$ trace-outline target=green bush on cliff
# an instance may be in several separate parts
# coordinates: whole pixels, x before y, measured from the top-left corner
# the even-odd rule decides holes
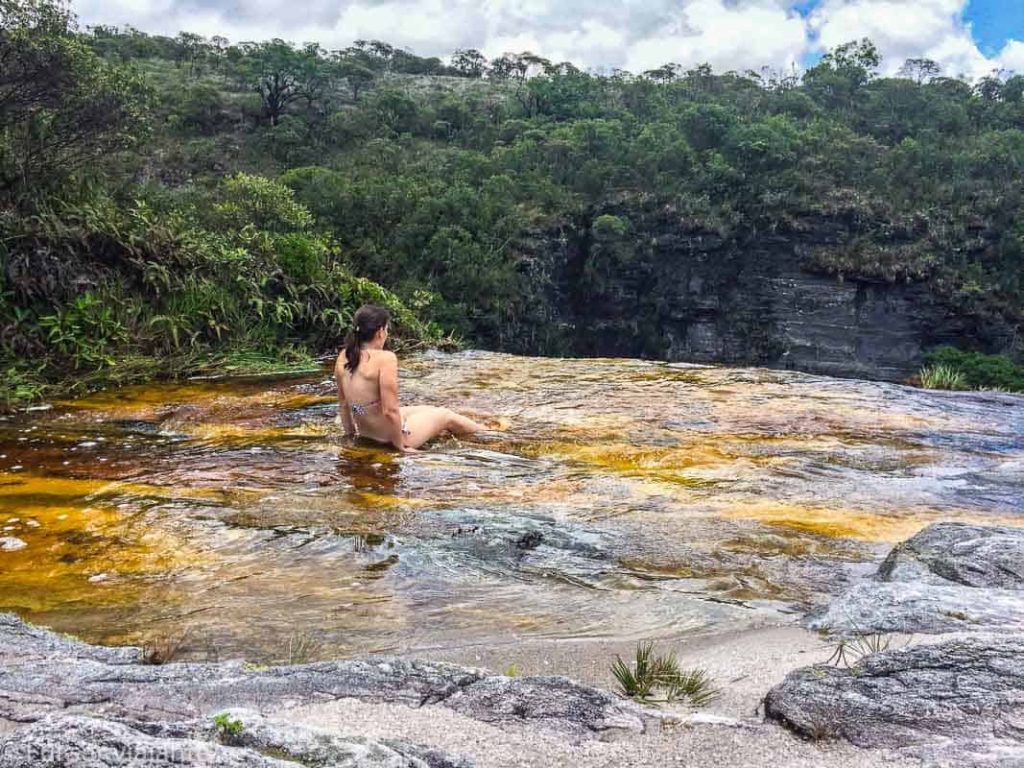
[[[986,355],[981,353],[964,351],[951,347],[943,347],[928,355],[928,364],[931,369],[942,368],[952,373],[946,380],[951,380],[957,386],[942,386],[942,382],[934,388],[966,389],[994,389],[1018,392],[1024,391],[1024,366],[1014,364],[1008,357],[1000,355]]]

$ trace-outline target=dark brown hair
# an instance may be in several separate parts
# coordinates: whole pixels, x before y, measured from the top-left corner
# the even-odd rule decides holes
[[[372,340],[379,330],[387,326],[390,321],[390,313],[384,308],[374,305],[364,305],[357,310],[353,318],[353,328],[346,337],[344,351],[346,359],[345,367],[350,373],[354,373],[360,361],[362,345]]]

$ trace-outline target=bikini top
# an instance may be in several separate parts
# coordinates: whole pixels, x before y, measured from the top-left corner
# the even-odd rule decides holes
[[[358,404],[354,403],[350,403],[350,408],[353,415],[360,416],[364,416],[368,414],[370,409],[380,405],[379,399],[365,403]]]

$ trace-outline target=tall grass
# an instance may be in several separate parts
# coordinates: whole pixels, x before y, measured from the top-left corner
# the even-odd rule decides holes
[[[946,365],[928,365],[919,370],[918,379],[921,387],[928,389],[953,390],[961,390],[967,388],[964,374],[956,368]]]

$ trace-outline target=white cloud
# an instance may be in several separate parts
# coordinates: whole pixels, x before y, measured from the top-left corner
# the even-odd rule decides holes
[[[718,70],[786,69],[803,61],[809,53],[870,36],[883,52],[885,72],[894,72],[907,57],[925,57],[937,60],[949,75],[983,76],[999,66],[1024,72],[1024,42],[1012,41],[992,60],[980,53],[962,16],[967,0],[826,0],[805,19],[794,9],[798,0],[304,0],[301,7],[292,0],[72,0],[83,24],[130,24],[147,32],[173,35],[185,29],[208,37],[219,33],[235,41],[280,37],[297,42],[317,41],[329,49],[348,46],[356,39],[382,39],[424,55],[448,56],[455,48],[476,47],[489,56],[529,50],[556,61],[568,60],[585,67],[604,69],[618,67],[640,72],[672,61],[687,66],[708,62]]]
[[[626,69],[641,71],[672,62],[688,65],[707,63],[720,70],[759,69],[763,66],[788,67],[801,58],[807,46],[806,25],[801,15],[774,2],[727,3],[723,0],[691,0],[673,17],[666,19],[665,31],[633,45],[626,60]]]
[[[968,0],[827,0],[810,15],[809,24],[816,36],[819,47],[826,50],[849,41],[867,37],[877,45],[883,57],[883,72],[892,74],[909,58],[928,58],[937,62],[948,76],[964,75],[973,78],[988,74],[994,65],[980,51],[971,36],[970,29],[961,21]]]
[[[1006,70],[1019,74],[1024,75],[1024,41],[1016,40],[1010,40],[1003,48],[997,60],[998,66]]]

